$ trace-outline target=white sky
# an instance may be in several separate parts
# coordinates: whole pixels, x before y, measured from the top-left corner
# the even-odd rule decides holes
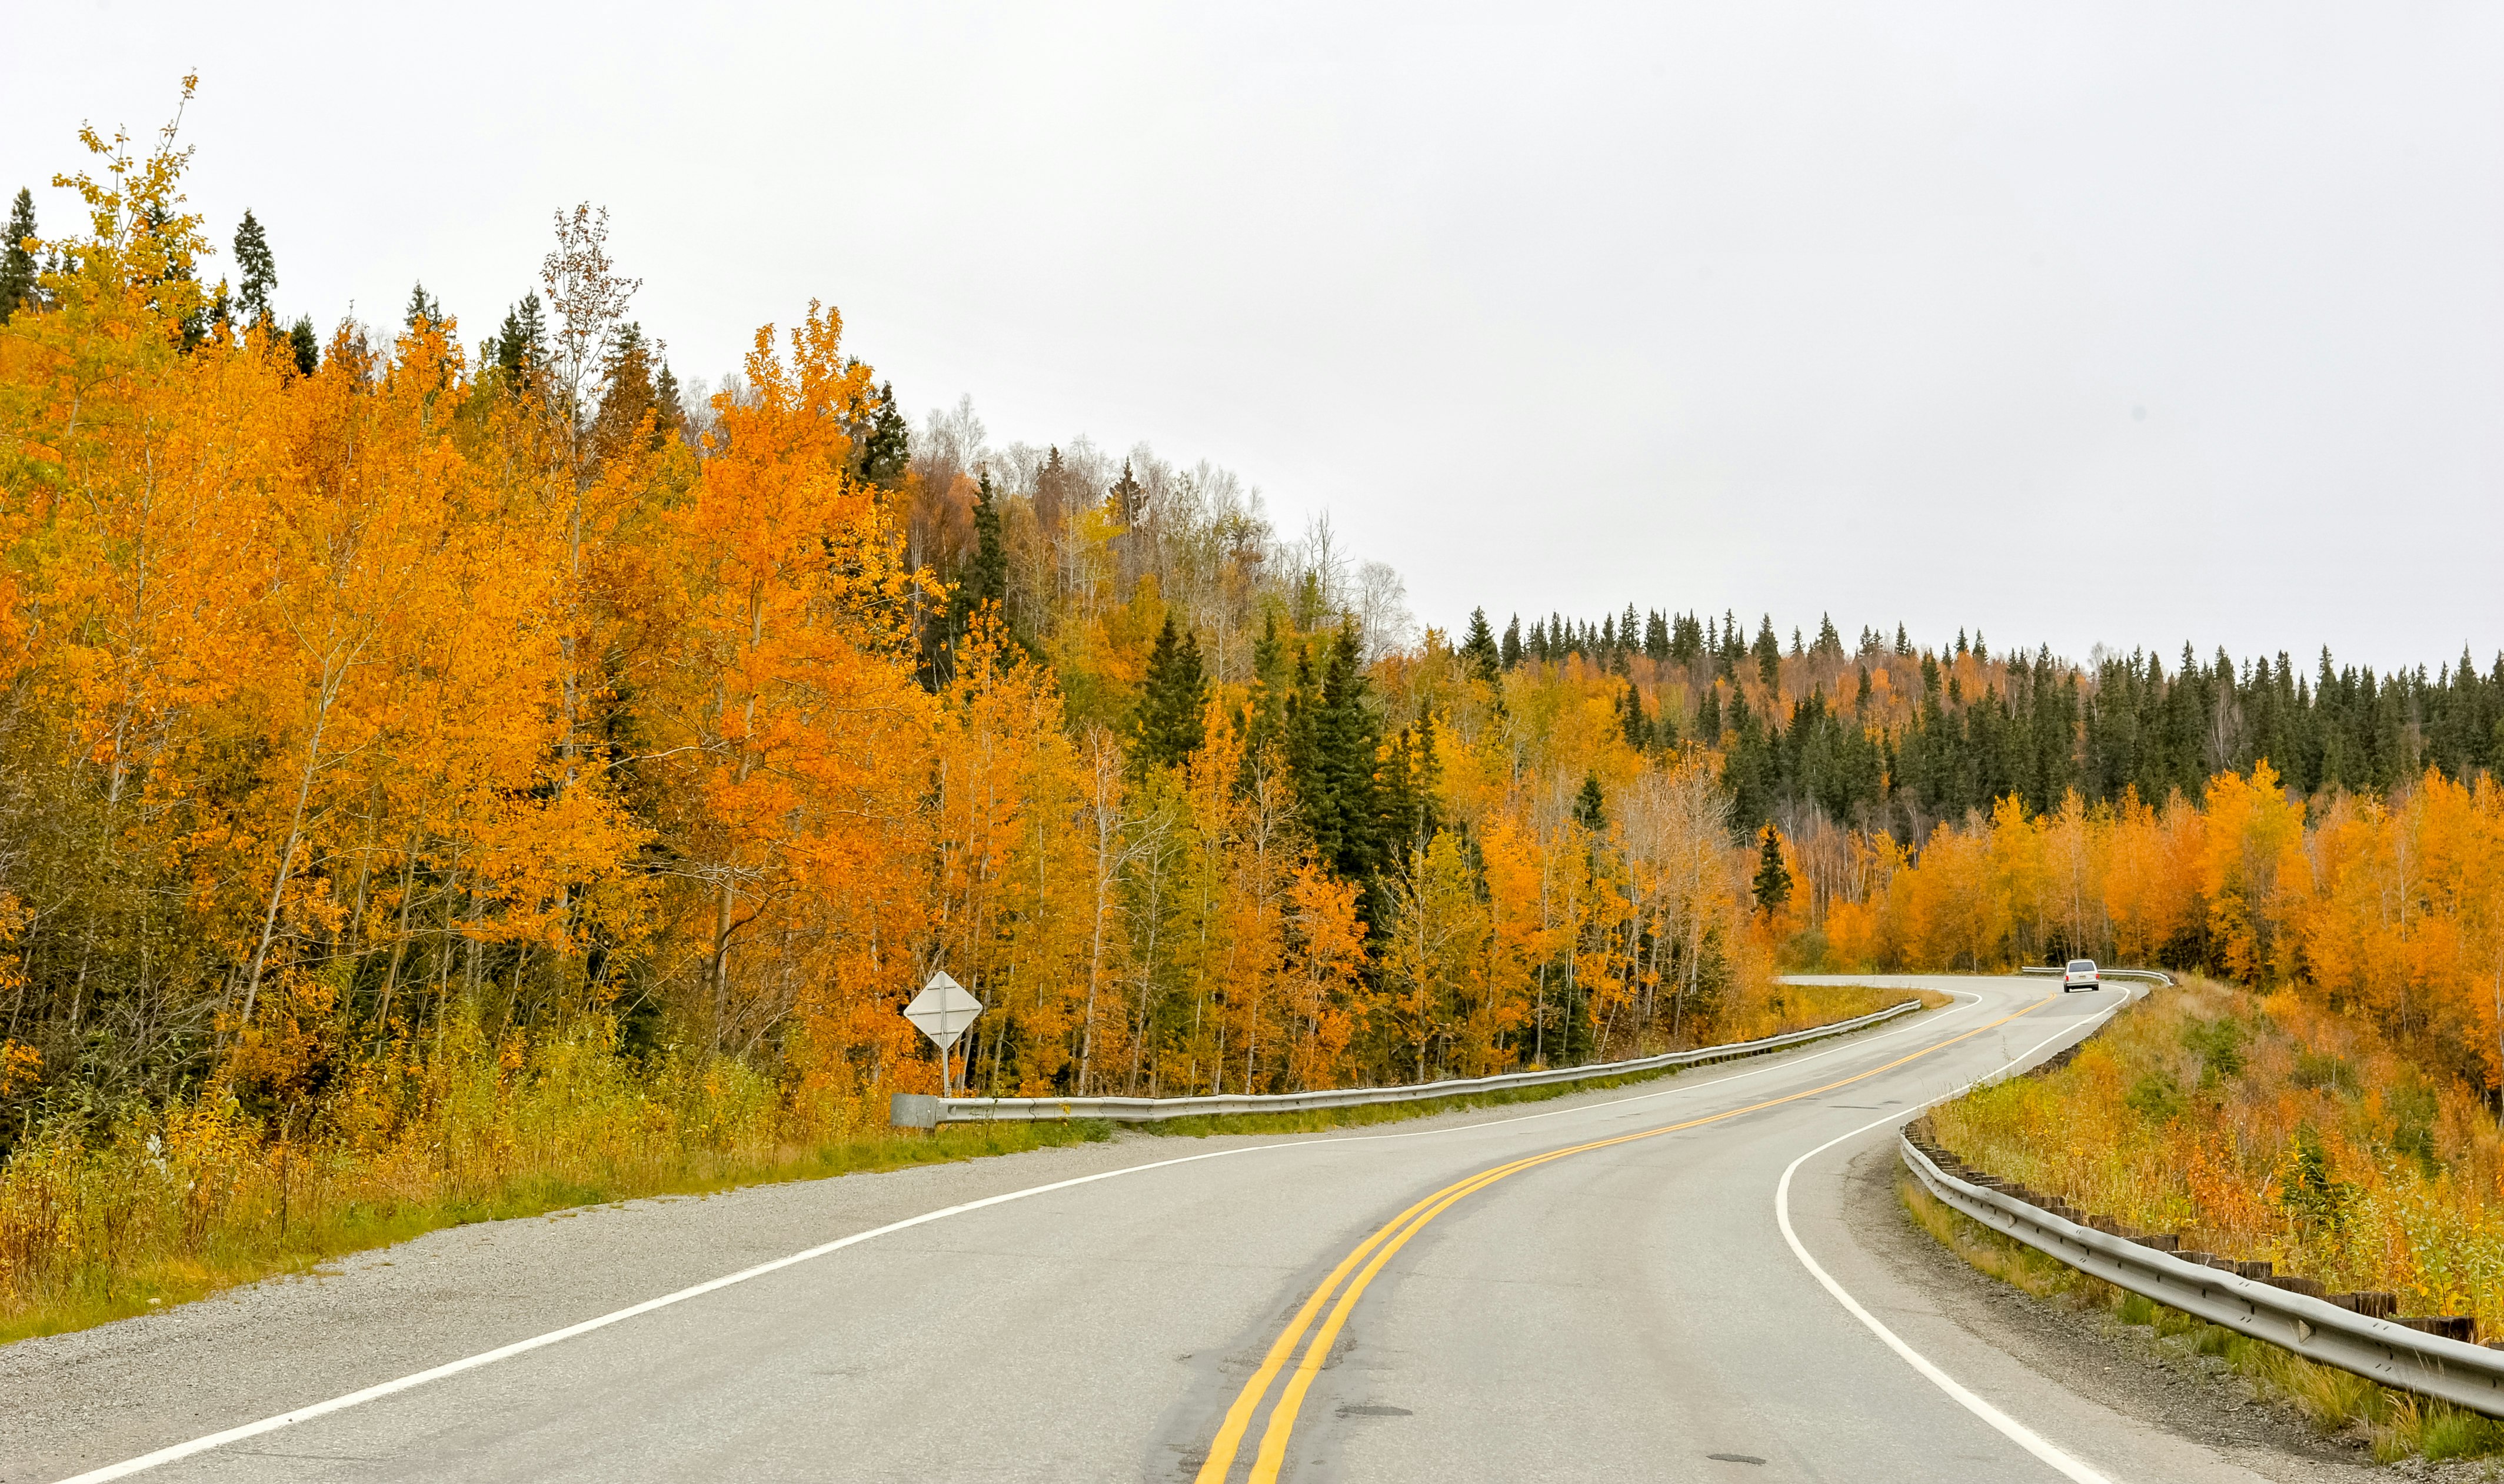
[[[914,414],[970,393],[996,441],[1094,439],[1230,466],[1263,489],[1283,531],[1324,507],[1354,550],[1397,565],[1422,620],[1661,605],[1911,629],[1933,641],[1962,625],[2082,658],[2092,646],[2315,651],[2389,666],[2504,645],[2504,11],[2485,6],[1791,4],[1469,7],[630,6],[224,7],[63,1],[15,14],[0,72],[0,189],[77,167],[76,124],[153,128],[195,66],[193,199],[223,245],[248,204],[271,234],[284,311],[393,323],[419,277],[477,338],[531,286],[554,209],[584,198],[612,208],[614,254],[646,283],[636,311],[685,377],[733,369],[753,328],[824,297]],[[46,231],[72,225],[66,192],[37,190]]]

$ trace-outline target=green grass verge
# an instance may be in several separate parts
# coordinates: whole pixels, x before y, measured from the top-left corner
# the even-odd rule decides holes
[[[2292,1405],[2322,1436],[2346,1436],[2368,1447],[2379,1463],[2414,1458],[2437,1461],[2504,1455],[2504,1422],[2376,1383],[2213,1324],[2089,1276],[2027,1245],[1981,1225],[1939,1200],[1908,1172],[1897,1169],[1898,1199],[1917,1225],[1969,1266],[2079,1315],[2150,1330],[2158,1346],[2177,1357],[2213,1356],[2263,1398]]]

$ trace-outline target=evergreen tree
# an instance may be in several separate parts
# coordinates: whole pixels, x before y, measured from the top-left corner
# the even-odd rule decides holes
[[[1904,625],[1899,621],[1895,642],[1895,653],[1900,657],[1911,657],[1912,651]]]
[[[1669,626],[1664,613],[1653,609],[1646,616],[1643,644],[1646,655],[1656,663],[1665,663],[1671,658],[1671,641]]]
[[[1780,676],[1781,647],[1768,614],[1762,617],[1757,635],[1752,649],[1756,662],[1761,680],[1769,692],[1778,693]]]
[[[1144,511],[1145,490],[1134,477],[1130,463],[1126,459],[1120,480],[1108,490],[1107,497],[1112,515],[1125,527],[1135,525]]]
[[[861,445],[860,477],[867,482],[889,490],[901,486],[909,464],[909,430],[895,399],[890,382],[880,385],[877,408]]]
[[[1604,792],[1595,773],[1586,772],[1586,777],[1577,796],[1573,811],[1575,819],[1587,830],[1597,833],[1605,827],[1606,820]]]
[[[1459,652],[1467,673],[1493,687],[1499,687],[1503,666],[1501,652],[1487,620],[1482,606],[1473,610],[1466,639]]]
[[[1136,749],[1144,761],[1158,767],[1178,766],[1199,750],[1204,741],[1204,713],[1208,689],[1196,634],[1187,630],[1178,637],[1174,621],[1167,616],[1151,652],[1135,725]]]
[[[446,324],[446,317],[439,301],[427,293],[419,281],[413,289],[411,297],[404,311],[404,328],[415,330],[421,321],[439,330]]]
[[[1500,657],[1503,668],[1508,671],[1519,666],[1524,656],[1524,647],[1517,614],[1513,614],[1503,637]]]
[[[547,357],[544,317],[535,291],[508,311],[497,335],[481,348],[485,358],[501,368],[506,386],[515,392],[531,388],[538,368],[545,363]]]
[[[1708,682],[1704,687],[1697,708],[1697,740],[1700,744],[1709,747],[1720,747],[1722,735],[1722,707],[1718,684]]]
[[[657,447],[662,439],[685,436],[685,418],[681,389],[668,363],[663,362],[654,380],[655,423],[654,433]]]
[[[1287,764],[1318,857],[1342,880],[1366,884],[1368,924],[1381,920],[1378,875],[1382,860],[1374,775],[1380,740],[1380,721],[1367,700],[1354,621],[1343,616],[1326,649],[1318,681],[1308,660],[1299,660],[1296,693],[1290,700],[1285,727]]]
[[[1757,911],[1769,916],[1779,911],[1789,900],[1791,890],[1791,878],[1783,859],[1778,832],[1768,823],[1761,832],[1760,863],[1753,880],[1753,889]]]
[[[236,230],[232,247],[241,281],[236,300],[237,308],[247,327],[267,327],[273,323],[274,310],[269,296],[279,282],[273,257],[263,230],[248,208]]]
[[[963,615],[970,615],[986,603],[1005,603],[1007,585],[1007,561],[1002,535],[1001,517],[991,476],[986,469],[980,476],[972,512],[975,551],[960,583],[956,597]],[[1265,641],[1274,645],[1274,617]]]
[[[1679,665],[1691,667],[1705,650],[1705,631],[1691,612],[1681,616],[1673,622],[1670,642],[1670,658]]]
[[[21,188],[15,199],[7,226],[5,248],[0,248],[0,324],[5,324],[18,306],[31,300],[37,292],[38,268],[32,253],[24,244],[38,233],[31,190]]]
[[[288,342],[299,374],[308,377],[315,374],[320,365],[321,354],[319,339],[309,316],[302,316],[295,323],[288,332]]]

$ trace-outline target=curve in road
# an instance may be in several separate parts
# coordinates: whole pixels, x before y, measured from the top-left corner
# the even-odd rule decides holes
[[[1851,1040],[1506,1116],[1448,1114],[1395,1131],[1229,1140],[1177,1158],[1161,1138],[810,1184],[438,1234],[331,1278],[0,1350],[0,1479],[2253,1479],[2236,1461],[2107,1410],[1979,1343],[1855,1239],[1842,1215],[1843,1164],[1929,1102],[2085,1033],[2122,999],[1988,979],[1892,981],[1953,989],[1961,1003]],[[746,1251],[758,1257],[726,1276],[655,1281]]]

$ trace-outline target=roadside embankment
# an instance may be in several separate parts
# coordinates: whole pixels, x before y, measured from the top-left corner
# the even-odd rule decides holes
[[[2151,1243],[2374,1316],[2465,1340],[2504,1333],[2504,1198],[2499,1198],[2497,1128],[2476,1090],[2408,1059],[2361,1026],[2285,994],[2264,996],[2195,980],[2126,1011],[2099,1035],[2034,1074],[1976,1090],[1934,1110],[1920,1132],[1968,1168],[2069,1219]],[[2040,1296],[2056,1296],[2233,1368],[2264,1393],[2292,1402],[2318,1429],[2372,1447],[2379,1458],[2469,1456],[2504,1449],[2504,1425],[2391,1391],[2113,1289],[1964,1219],[1907,1179],[1902,1199],[1919,1224],[1971,1264]]]

